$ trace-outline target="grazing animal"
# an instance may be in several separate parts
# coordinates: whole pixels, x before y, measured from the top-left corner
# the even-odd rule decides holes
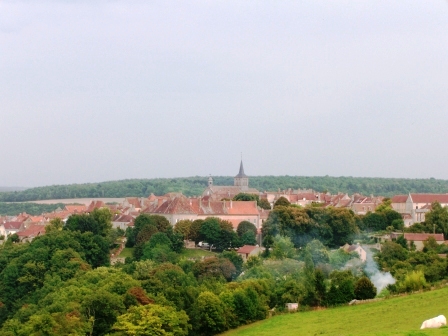
[[[444,315],[439,315],[439,316],[432,318],[423,322],[420,329],[435,328],[439,328],[443,325],[445,325],[447,324],[446,319]]]

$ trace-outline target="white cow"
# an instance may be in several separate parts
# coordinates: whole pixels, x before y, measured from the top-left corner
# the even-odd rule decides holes
[[[439,328],[443,325],[445,325],[447,324],[446,319],[444,315],[439,315],[439,316],[432,318],[423,322],[420,329],[433,328]]]

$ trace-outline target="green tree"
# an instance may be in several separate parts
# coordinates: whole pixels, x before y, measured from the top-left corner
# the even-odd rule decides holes
[[[383,213],[386,219],[387,225],[388,226],[393,226],[395,230],[400,230],[403,228],[404,224],[401,214],[396,211],[392,209],[388,210],[383,212]]]
[[[274,204],[274,208],[278,207],[279,206],[290,206],[291,203],[284,197],[282,195],[281,197],[277,199],[277,200]]]
[[[235,276],[237,271],[234,265],[229,259],[225,258],[210,257],[194,264],[193,269],[193,274],[199,279],[213,278],[214,279],[223,279],[227,281],[231,281]]]
[[[219,225],[220,229],[219,238],[217,242],[215,244],[216,248],[220,250],[224,250],[228,248],[241,246],[240,245],[237,233],[233,230],[233,226],[231,222],[224,220],[219,220]]]
[[[408,243],[406,238],[404,238],[404,235],[400,235],[396,240],[396,243],[402,246],[403,248],[408,249]]]
[[[330,275],[331,287],[327,294],[327,305],[336,305],[343,304],[349,302],[355,298],[354,289],[354,282],[355,280],[351,272],[352,271],[333,271]]]
[[[95,209],[89,214],[75,214],[70,216],[67,221],[64,229],[72,231],[79,231],[82,233],[91,232],[95,235],[99,235],[103,237],[107,237],[112,227],[111,221],[112,215],[108,208],[102,208],[100,209]]]
[[[315,292],[316,304],[319,306],[323,305],[326,300],[326,290],[325,277],[323,272],[319,269],[315,269],[314,280],[315,278]]]
[[[434,237],[429,237],[423,242],[424,246],[423,251],[425,252],[429,252],[431,251],[437,253],[440,247]]]
[[[243,264],[244,262],[241,256],[237,252],[233,251],[225,251],[221,253],[220,257],[228,259],[235,267],[236,271],[234,277],[235,278],[242,272]]]
[[[386,218],[382,213],[376,213],[368,212],[363,218],[364,227],[368,230],[370,231],[374,231],[385,230],[388,225]]]
[[[328,250],[327,249],[319,240],[314,239],[306,245],[306,249],[310,254],[315,265],[328,263],[330,259]]]
[[[239,241],[241,246],[248,245],[256,245],[257,243],[255,234],[251,231],[248,231],[242,235]]]
[[[136,307],[131,307],[128,312],[118,317],[117,320],[112,329],[120,332],[124,335],[134,336],[135,335],[147,336],[160,335],[187,336],[191,327],[188,323],[188,317],[184,310],[178,311],[173,307],[154,304]]]
[[[174,232],[176,233],[183,234],[181,235],[185,238],[183,239],[189,240],[191,239],[190,234],[190,230],[193,222],[190,220],[181,220],[177,222],[174,228]]]
[[[254,194],[244,193],[240,193],[236,195],[235,195],[233,199],[233,201],[259,201],[259,196]]]
[[[375,210],[376,213],[380,213],[383,214],[387,212],[388,211],[393,210],[392,206],[392,202],[390,198],[384,198],[382,202]]]
[[[220,219],[215,217],[209,217],[204,220],[204,221],[201,226],[200,231],[199,230],[201,239],[209,244],[211,249],[213,245],[217,244],[221,238],[221,234]]]
[[[192,314],[190,315],[194,334],[206,336],[213,335],[224,331],[228,328],[225,317],[225,306],[218,296],[209,291],[204,291],[199,296],[192,308]]]
[[[328,223],[332,231],[332,235],[331,246],[335,247],[344,245],[346,243],[352,243],[354,236],[358,233],[358,229],[355,220],[353,211],[343,208],[330,208],[330,218]]]
[[[408,251],[399,244],[395,242],[389,241],[383,244],[381,251],[378,255],[378,261],[384,268],[391,267],[395,262],[400,261],[405,261],[408,256]]]
[[[258,206],[262,209],[267,210],[271,210],[271,205],[267,199],[263,198],[261,198],[258,203]]]
[[[257,230],[256,226],[252,223],[248,221],[243,221],[238,224],[237,229],[236,231],[239,237],[242,237],[245,233],[249,232],[253,232],[255,236],[257,232]]]
[[[271,211],[267,220],[262,224],[263,245],[267,248],[271,246],[265,244],[272,244],[274,237],[279,234],[290,238],[296,248],[303,247],[312,239],[319,235],[319,228],[315,221],[312,220],[307,214],[306,209],[294,207],[277,206]]]
[[[364,276],[365,277],[362,277],[357,281],[355,285],[354,292],[356,299],[362,300],[373,299],[376,295],[377,290],[373,283],[371,282],[369,278]]]
[[[425,224],[429,231],[431,231],[435,228],[436,233],[443,233],[445,238],[448,239],[448,207],[442,207],[439,202],[434,202],[431,209],[425,216]]]
[[[45,226],[45,231],[47,234],[53,231],[60,231],[63,229],[64,223],[60,218],[53,218],[55,219],[50,220],[49,224]]]
[[[201,237],[200,230],[204,222],[205,221],[201,219],[197,219],[192,222],[190,229],[190,239],[192,240],[197,244],[201,241]]]
[[[289,237],[286,237],[278,235],[279,236],[274,237],[273,247],[272,250],[271,255],[274,259],[278,259],[280,260],[286,258],[290,258],[294,257],[295,253],[295,249],[294,246]]]

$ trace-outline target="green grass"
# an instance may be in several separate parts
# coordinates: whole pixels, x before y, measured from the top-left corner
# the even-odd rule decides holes
[[[361,305],[349,306],[323,310],[281,315],[227,332],[221,335],[232,336],[272,336],[323,335],[341,335],[345,336],[366,335],[378,336],[393,335],[419,336],[442,335],[448,335],[448,328],[418,330],[424,320],[440,315],[448,316],[448,288],[410,295]]]
[[[124,248],[118,257],[122,258],[131,257],[132,257],[133,252],[134,248]]]
[[[191,258],[199,258],[212,256],[216,256],[216,253],[201,249],[184,249],[182,253],[180,254],[182,257]]]

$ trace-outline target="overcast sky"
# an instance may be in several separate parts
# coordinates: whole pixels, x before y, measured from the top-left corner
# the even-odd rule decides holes
[[[246,175],[354,176],[426,178],[448,178],[448,4],[447,0],[291,1],[0,1],[0,186],[35,186],[105,181],[132,178],[176,177],[237,174],[242,151]]]

